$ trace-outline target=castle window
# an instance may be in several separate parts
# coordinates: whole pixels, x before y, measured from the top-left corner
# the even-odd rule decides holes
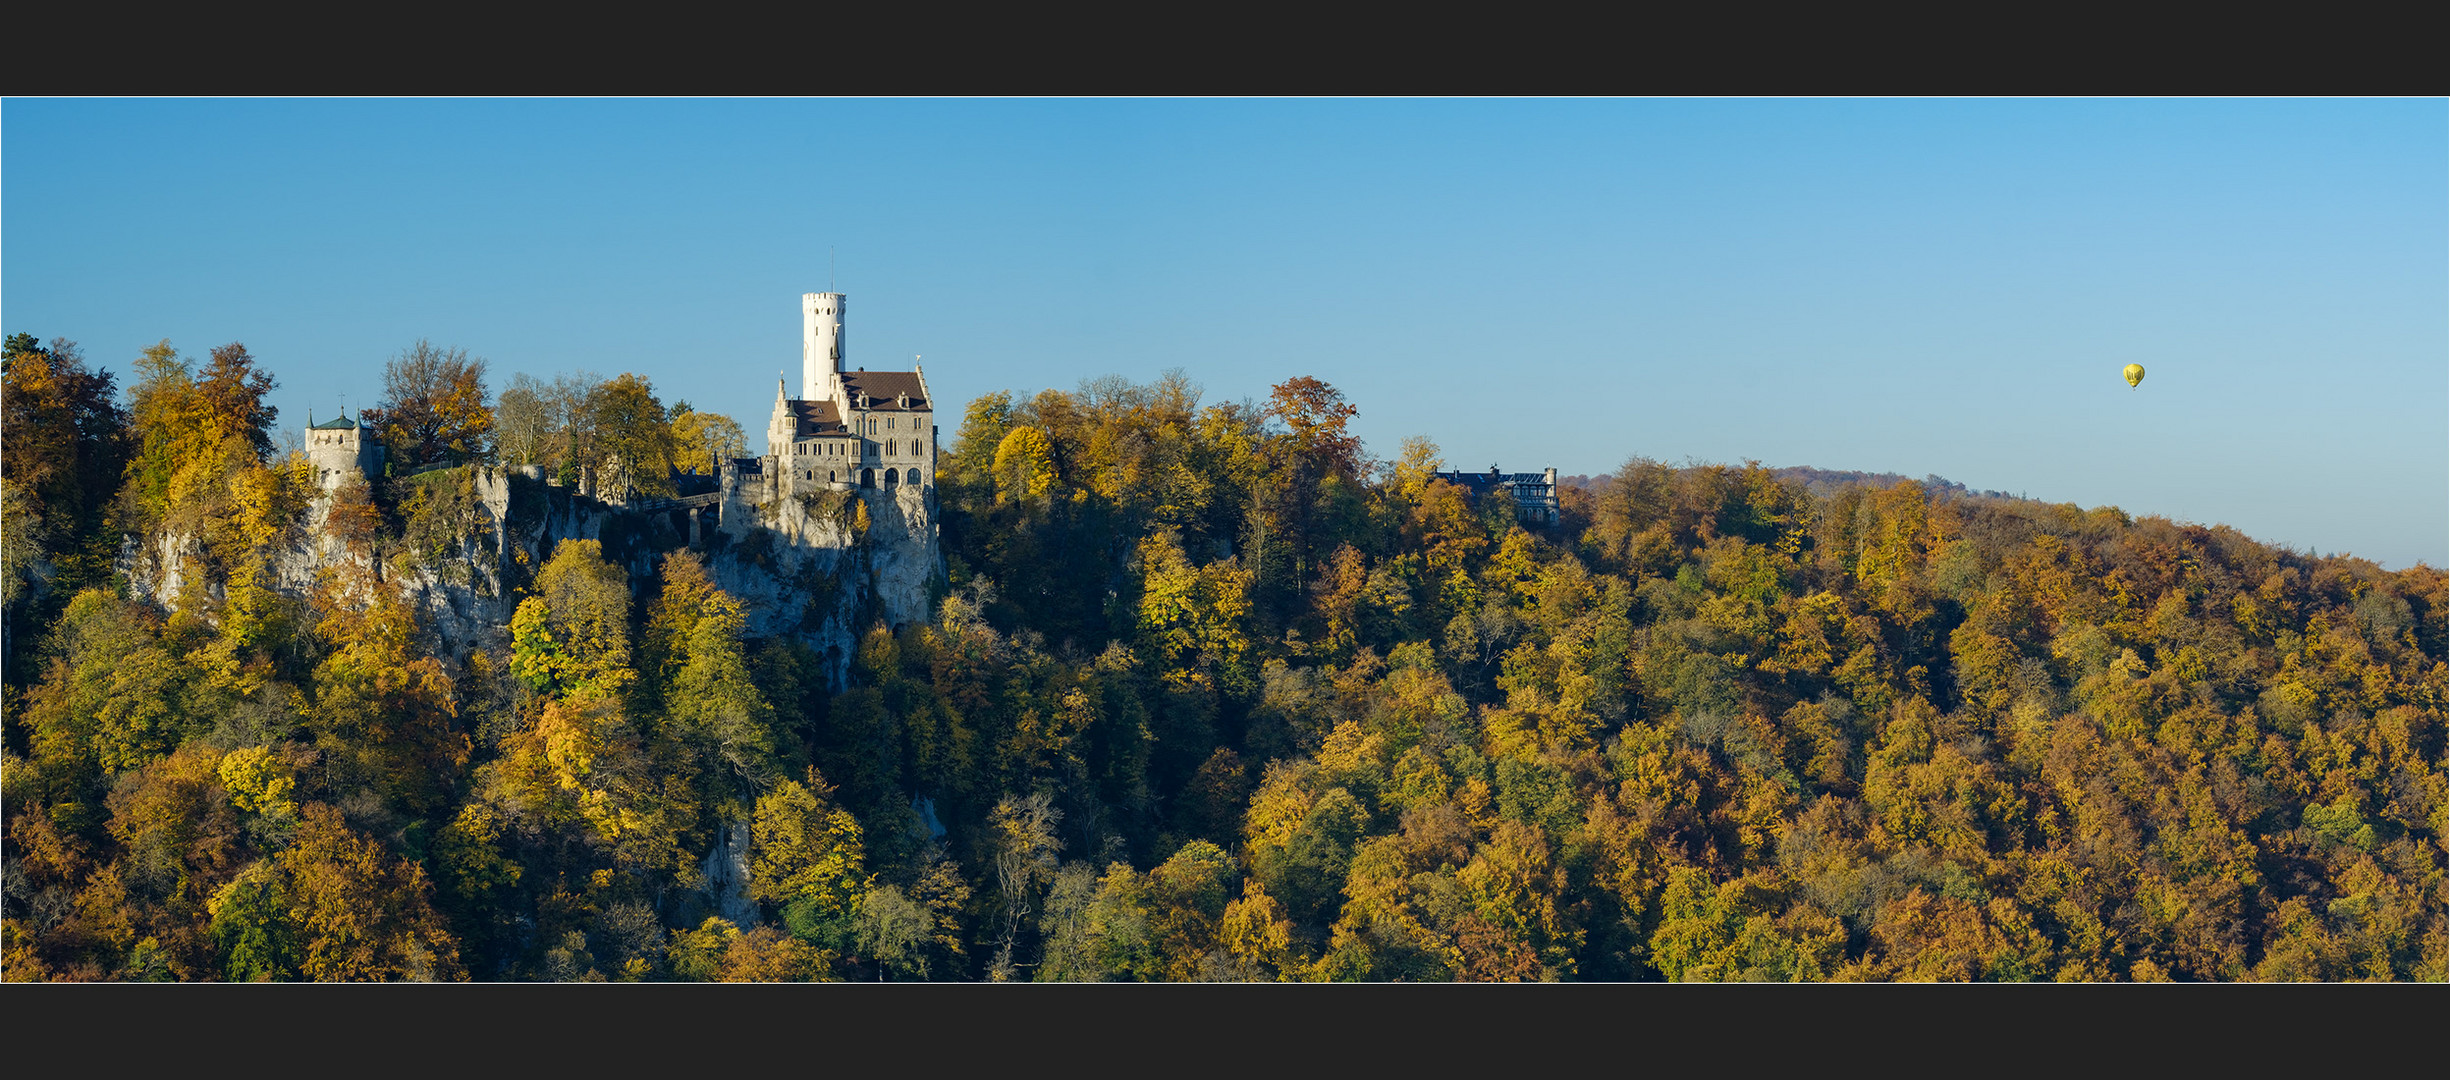
[[[921,484],[920,473],[918,469],[913,468],[907,471],[907,478],[909,483],[913,485]]]

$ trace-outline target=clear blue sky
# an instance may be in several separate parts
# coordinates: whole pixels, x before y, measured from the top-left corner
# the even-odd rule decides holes
[[[798,294],[826,287],[828,245],[838,248],[853,362],[897,367],[919,353],[946,401],[1184,367],[1216,400],[1259,396],[1286,376],[1316,374],[1346,391],[1373,452],[1428,434],[1456,467],[1609,472],[1630,455],[1940,475],[1977,487],[2237,527],[2260,539],[2397,566],[2450,563],[2450,112],[2442,101],[11,101],[0,104],[0,318],[6,331],[70,337],[115,371],[163,337],[192,355],[240,339],[277,375],[283,426],[379,395],[381,361],[421,335],[487,357],[495,372],[638,371],[665,394],[735,416],[759,440],[777,370],[798,371]],[[2129,361],[2151,370],[2138,392],[2118,379]]]

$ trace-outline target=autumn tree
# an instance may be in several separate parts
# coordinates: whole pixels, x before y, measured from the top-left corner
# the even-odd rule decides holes
[[[1043,432],[1033,427],[1021,426],[1014,428],[1002,438],[994,455],[993,466],[998,501],[1024,506],[1041,504],[1050,496],[1058,479],[1051,444]]]
[[[608,473],[605,483],[645,496],[670,496],[674,491],[670,475],[680,448],[669,416],[647,380],[633,374],[623,374],[597,388],[587,399],[584,418],[593,440],[587,457]]]
[[[1063,815],[1045,792],[1037,792],[1025,797],[1006,796],[997,803],[988,823],[1002,927],[988,972],[991,979],[1005,981],[1016,977],[1014,951],[1024,922],[1030,920],[1043,889],[1053,881],[1061,845],[1054,832]]]
[[[136,364],[138,383],[131,389],[128,420],[140,443],[128,465],[126,497],[132,505],[127,527],[140,530],[159,523],[176,508],[181,524],[210,519],[224,505],[216,491],[231,470],[261,462],[274,448],[272,429],[278,411],[264,399],[277,384],[271,373],[260,370],[242,344],[234,343],[212,350],[208,364],[199,372],[166,341],[146,349]]]
[[[839,950],[852,942],[862,902],[873,882],[865,867],[865,846],[857,819],[832,803],[832,790],[812,768],[803,781],[783,779],[757,801],[750,895],[774,908],[794,937]]]
[[[456,346],[438,346],[422,338],[386,362],[384,396],[376,407],[362,411],[361,419],[365,426],[380,433],[397,466],[409,468],[428,464],[490,459],[494,448],[495,419],[484,380],[487,362]]]
[[[103,518],[126,458],[126,419],[116,400],[115,375],[89,369],[76,343],[59,338],[42,347],[27,333],[10,336],[0,370],[0,478],[11,492],[6,533],[12,552],[7,579],[11,599],[36,560],[50,561],[61,576],[53,587],[63,597],[101,581],[111,555]]]
[[[498,458],[507,465],[543,464],[555,456],[555,438],[565,423],[554,406],[551,387],[523,372],[514,374],[510,384],[501,391],[494,409],[494,430]]]
[[[293,942],[299,977],[316,981],[436,981],[462,977],[455,944],[431,906],[429,884],[418,865],[391,857],[370,839],[349,829],[337,810],[321,805],[308,806],[295,843],[275,860],[276,870],[266,885],[277,899],[267,914],[278,929],[267,933]]]
[[[725,463],[747,455],[745,436],[740,425],[728,416],[697,411],[685,400],[672,405],[670,420],[674,444],[673,466],[684,471],[694,470],[698,475],[717,475]]]

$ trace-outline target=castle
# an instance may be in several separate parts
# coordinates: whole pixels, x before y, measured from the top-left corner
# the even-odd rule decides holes
[[[767,453],[761,458],[735,459],[724,471],[723,488],[753,502],[767,502],[783,496],[829,490],[912,488],[932,502],[937,446],[933,401],[922,369],[868,372],[863,366],[846,370],[844,358],[845,294],[828,292],[803,295],[803,396],[793,400],[780,378],[767,432]]]
[[[721,501],[756,505],[792,495],[870,489],[915,494],[932,511],[938,438],[932,395],[923,370],[873,372],[844,365],[845,294],[830,292],[803,294],[802,397],[790,398],[786,382],[779,378],[764,456],[732,459],[719,465]],[[385,450],[360,423],[344,415],[336,420],[308,425],[305,445],[322,489],[329,492],[351,473],[381,477]],[[712,504],[715,500],[684,493],[680,502]],[[597,494],[582,479],[583,494]]]
[[[375,561],[377,575],[399,582],[455,654],[497,647],[533,575],[565,540],[597,541],[603,558],[639,582],[653,576],[658,558],[681,547],[697,553],[711,579],[742,605],[749,637],[795,636],[820,649],[837,686],[845,678],[858,635],[878,621],[895,628],[927,621],[945,571],[936,516],[937,434],[932,390],[919,370],[870,372],[843,362],[844,296],[831,292],[804,295],[802,397],[779,386],[764,455],[721,459],[716,475],[675,473],[671,491],[648,495],[623,482],[618,459],[575,471],[570,488],[539,464],[431,466],[430,490],[466,496],[447,543],[409,559]],[[273,563],[276,586],[289,595],[310,595],[327,567],[365,558],[323,526],[334,494],[356,477],[381,478],[389,470],[379,428],[345,414],[321,423],[309,414],[302,447],[318,491],[308,528]],[[150,542],[130,541],[119,557],[133,595],[176,609],[201,564],[203,544],[197,532],[166,530]]]

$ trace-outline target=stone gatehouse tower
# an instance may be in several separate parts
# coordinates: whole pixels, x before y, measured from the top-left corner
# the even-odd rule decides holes
[[[306,449],[320,489],[327,493],[335,489],[352,473],[372,478],[380,476],[384,450],[367,430],[344,413],[339,418],[322,423],[310,422],[305,431]]]

